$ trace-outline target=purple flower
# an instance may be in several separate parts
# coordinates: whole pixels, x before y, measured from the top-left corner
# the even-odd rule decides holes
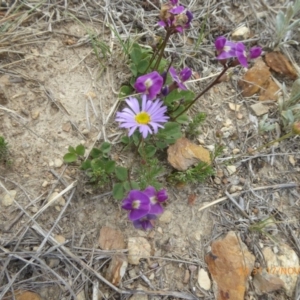
[[[242,43],[240,42],[236,44],[236,55],[238,60],[242,66],[247,67],[248,67],[247,54],[245,45]]]
[[[137,92],[146,94],[148,95],[148,99],[152,100],[153,99],[160,93],[163,83],[163,79],[161,75],[156,71],[155,71],[148,74],[138,77],[134,85],[135,88]]]
[[[130,210],[129,215],[128,215],[130,220],[133,221],[137,220],[144,217],[145,216],[149,213],[150,209],[150,200],[148,196],[140,191],[136,190],[131,190],[128,195],[128,197],[123,200],[122,204],[122,208],[126,210]]]
[[[252,47],[249,51],[249,57],[250,59],[254,59],[260,56],[262,52],[262,48],[257,46]]]
[[[184,82],[186,81],[191,77],[192,73],[191,69],[190,69],[187,67],[180,71],[179,76],[176,71],[173,67],[170,67],[169,71],[172,78],[177,84],[179,88],[183,89],[181,90],[185,90],[187,89],[183,83]]]
[[[138,229],[149,230],[153,228],[154,227],[153,220],[154,220],[158,217],[155,215],[147,214],[147,215],[143,217],[140,219],[133,221],[133,223],[134,227]]]
[[[171,13],[177,15],[181,13],[185,10],[184,6],[174,6],[173,8],[168,11]]]
[[[122,112],[117,112],[116,117],[116,121],[121,122],[120,127],[130,129],[128,135],[129,137],[133,134],[135,130],[139,129],[140,133],[142,134],[143,138],[147,138],[148,134],[157,133],[159,128],[163,128],[162,124],[166,122],[169,118],[168,116],[164,116],[168,108],[162,104],[164,103],[158,99],[154,101],[150,100],[147,100],[147,96],[143,94],[142,99],[142,105],[141,109],[138,99],[131,97],[125,100],[129,108],[124,108]]]
[[[218,54],[217,59],[221,60],[230,58],[236,56],[236,44],[232,42],[227,40],[224,36],[220,36],[222,37],[218,37],[215,41],[215,46]]]
[[[149,186],[142,192],[144,193],[148,196],[150,200],[150,205],[151,203],[149,214],[155,214],[155,215],[163,213],[163,208],[160,203],[161,203],[167,200],[168,198],[166,191],[165,189],[161,190],[158,192],[156,192],[155,188],[151,186]]]

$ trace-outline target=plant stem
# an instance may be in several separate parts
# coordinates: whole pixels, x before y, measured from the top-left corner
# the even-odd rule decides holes
[[[194,103],[210,89],[216,84],[217,84],[219,80],[231,66],[232,65],[227,65],[229,66],[225,66],[221,73],[216,77],[216,79],[211,82],[207,87],[196,96],[192,102],[188,104],[186,108],[175,117],[172,118],[173,122],[174,121],[180,116],[186,112]]]
[[[172,31],[167,30],[166,36],[160,48],[159,56],[158,57],[155,63],[153,70],[157,70],[158,68],[164,53],[165,48],[168,41],[172,33],[170,32]]]
[[[294,134],[292,131],[288,133],[279,138],[272,141],[259,147],[260,148],[255,149],[256,152],[262,150],[262,149],[270,146],[274,144],[290,137]]]

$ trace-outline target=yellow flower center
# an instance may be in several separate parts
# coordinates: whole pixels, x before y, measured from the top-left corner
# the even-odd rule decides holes
[[[143,112],[138,113],[135,117],[136,122],[140,124],[144,124],[142,125],[148,124],[151,120],[151,119],[150,115],[146,112],[141,111]]]
[[[137,209],[138,209],[140,205],[140,201],[138,200],[134,200],[132,203],[132,208]]]
[[[149,78],[145,81],[145,85],[147,89],[151,87],[153,84],[152,80]]]

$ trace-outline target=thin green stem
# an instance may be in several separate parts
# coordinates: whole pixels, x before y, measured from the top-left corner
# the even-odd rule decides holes
[[[172,33],[168,30],[165,38],[161,46],[161,47],[158,58],[157,59],[154,66],[153,70],[157,70],[158,68],[164,53],[165,48],[170,37]]]
[[[221,73],[217,76],[215,80],[214,80],[202,91],[195,97],[193,101],[186,106],[186,108],[175,117],[172,118],[173,122],[174,121],[180,116],[186,112],[194,103],[210,89],[216,84],[220,81],[219,80],[231,66],[232,65],[227,65],[229,66],[225,66]]]
[[[292,131],[288,133],[279,138],[272,141],[259,147],[260,148],[255,149],[256,152],[261,150],[274,144],[290,137],[294,134]]]

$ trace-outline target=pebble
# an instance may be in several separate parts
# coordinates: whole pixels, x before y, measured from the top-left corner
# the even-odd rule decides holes
[[[221,179],[217,177],[214,179],[215,184],[220,185],[221,183]]]
[[[232,39],[237,40],[244,40],[249,38],[250,34],[250,29],[248,27],[244,26],[237,28],[232,34]]]
[[[54,238],[58,243],[63,244],[65,241],[66,240],[64,236],[60,235],[55,235]]]
[[[49,167],[53,167],[54,166],[54,162],[52,161],[49,162]]]
[[[55,159],[54,164],[55,167],[58,168],[59,168],[63,165],[63,161],[60,159]]]
[[[9,190],[8,193],[5,194],[2,201],[2,205],[7,207],[12,205],[14,201],[17,191],[15,190]]]
[[[157,227],[157,232],[160,232],[158,233],[163,234],[163,231],[161,227]]]
[[[259,102],[260,103],[256,103],[250,106],[250,107],[256,116],[260,116],[265,114],[269,112],[269,107]]]
[[[44,188],[48,186],[49,182],[48,184],[48,181],[44,181],[42,184],[42,188],[43,186]]]
[[[240,186],[232,185],[229,190],[229,191],[231,194],[237,192],[237,191],[241,191],[243,188]]]
[[[210,290],[211,286],[211,282],[208,274],[207,271],[202,268],[201,268],[198,273],[198,282],[201,288],[203,288],[205,290]]]
[[[240,151],[240,149],[236,148],[232,150],[232,152],[234,155],[239,153]]]
[[[230,165],[226,167],[227,170],[229,174],[230,175],[234,174],[236,171],[236,167],[234,165]]]
[[[55,201],[51,203],[51,206],[58,206],[56,205],[64,206],[65,204],[65,199],[63,197],[59,197],[59,198],[55,200]],[[53,192],[50,196],[48,200],[48,203],[52,201],[52,199],[53,199],[60,193],[56,192]]]
[[[173,216],[172,212],[168,211],[165,211],[160,217],[160,219],[159,217],[160,222],[165,223],[170,223],[173,217]]]
[[[34,120],[38,119],[38,118],[40,114],[41,113],[37,110],[33,110],[31,113],[31,118]]]
[[[141,237],[129,237],[128,240],[128,261],[130,264],[137,265],[139,264],[139,260],[142,258],[146,259],[150,257],[151,253],[151,247],[149,243],[145,238]]]

